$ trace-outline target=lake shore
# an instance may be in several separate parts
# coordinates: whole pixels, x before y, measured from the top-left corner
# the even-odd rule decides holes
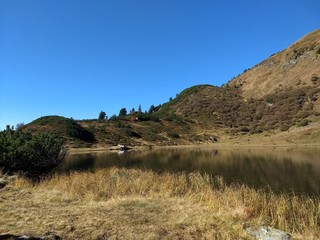
[[[320,148],[320,143],[306,143],[302,144],[296,143],[286,143],[272,144],[268,143],[264,144],[263,143],[249,144],[245,143],[241,144],[229,143],[209,143],[211,144],[205,143],[207,144],[200,144],[178,145],[154,145],[132,146],[127,146],[131,148],[128,150],[149,150],[154,149],[177,148],[215,148],[219,149],[230,148],[261,148],[265,147],[269,148],[273,147],[280,148],[301,147],[308,148]],[[110,145],[101,146],[97,146],[87,147],[70,147],[66,148],[69,154],[75,154],[96,152],[119,151],[118,147]]]
[[[0,220],[0,233],[39,235],[49,231],[53,232],[65,239],[110,239],[114,238],[139,239],[253,239],[246,233],[246,228],[267,225],[289,232],[296,239],[315,239],[320,237],[319,225],[320,207],[320,198],[311,198],[304,196],[291,196],[283,194],[278,195],[264,190],[255,190],[242,185],[227,186],[222,179],[218,177],[214,178],[194,172],[189,174],[165,173],[160,174],[149,171],[113,168],[89,172],[75,173],[50,176],[37,184],[33,184],[23,177],[13,177],[1,190],[0,204],[2,216]]]

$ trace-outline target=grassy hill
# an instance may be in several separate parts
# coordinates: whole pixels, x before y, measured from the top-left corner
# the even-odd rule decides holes
[[[44,116],[46,117],[41,117],[24,126],[24,129],[30,131],[34,133],[42,132],[46,132],[51,133],[64,137],[70,145],[71,144],[75,143],[78,145],[80,144],[89,145],[95,142],[95,139],[93,133],[84,128],[75,120],[59,116]]]
[[[249,143],[253,144],[296,143],[320,143],[320,29],[309,34],[282,51],[251,68],[221,87],[206,85],[193,86],[183,91],[170,101],[153,109],[150,113],[141,113],[137,112],[119,117],[113,117],[107,121],[91,120],[76,121],[72,119],[55,116],[42,117],[28,124],[25,128],[35,132],[42,131],[49,131],[63,136],[67,139],[70,146],[105,146],[116,145],[120,143],[136,146],[147,145],[171,145],[217,143]]]
[[[320,29],[306,35],[294,43],[286,49],[278,53],[271,56],[267,59],[258,64],[252,68],[245,71],[237,77],[233,79],[228,83],[226,85],[230,87],[236,87],[242,89],[242,95],[246,98],[255,98],[255,99],[287,89],[299,89],[305,86],[309,86],[313,88],[319,89],[320,85]],[[318,105],[320,102],[318,99]]]

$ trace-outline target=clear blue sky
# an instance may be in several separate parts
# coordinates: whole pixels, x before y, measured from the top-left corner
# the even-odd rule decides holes
[[[137,109],[140,104],[143,110],[148,110],[150,105],[163,103],[186,88],[198,84],[222,85],[235,76],[289,45],[304,35],[320,27],[320,0],[257,0],[253,1],[175,0],[0,0],[0,130],[7,124],[14,125],[21,122],[27,123],[39,117],[47,115],[60,115],[77,119],[86,119],[97,118],[101,109],[109,115],[117,114],[122,107]]]

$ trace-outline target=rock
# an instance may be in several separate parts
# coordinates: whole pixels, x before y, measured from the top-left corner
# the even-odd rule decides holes
[[[46,232],[48,233],[45,233],[42,239],[45,240],[61,240],[62,238],[55,234],[51,232]]]
[[[131,148],[125,145],[121,144],[118,145],[119,150],[126,151],[126,150],[130,150]]]
[[[23,239],[30,240],[62,240],[62,238],[55,234],[51,232],[47,232],[42,236],[32,236],[22,235],[4,234],[0,234],[0,240],[25,240]]]
[[[260,228],[254,229],[250,228],[246,229],[247,232],[256,239],[259,240],[291,240],[291,236],[290,234],[285,232],[271,227],[265,226],[261,226]]]
[[[126,151],[131,149],[131,148],[125,145],[121,144],[120,144],[117,146],[111,147],[110,150],[112,151],[113,150]]]
[[[209,139],[213,142],[217,142],[218,140],[216,136],[210,136]]]

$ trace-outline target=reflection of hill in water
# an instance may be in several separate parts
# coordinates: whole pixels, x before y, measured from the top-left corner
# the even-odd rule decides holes
[[[124,154],[110,153],[100,153],[71,155],[60,168],[65,170],[72,169],[89,169],[110,167],[115,166],[120,167],[150,169],[157,172],[161,170],[172,171],[184,171],[188,172],[196,170],[214,175],[221,175],[228,184],[235,183],[244,183],[252,187],[259,188],[269,186],[275,191],[289,191],[293,190],[298,193],[307,193],[309,194],[320,193],[320,149],[257,148],[246,149],[242,148],[236,149],[191,148],[182,148],[170,149],[166,149],[147,151],[131,151]]]

